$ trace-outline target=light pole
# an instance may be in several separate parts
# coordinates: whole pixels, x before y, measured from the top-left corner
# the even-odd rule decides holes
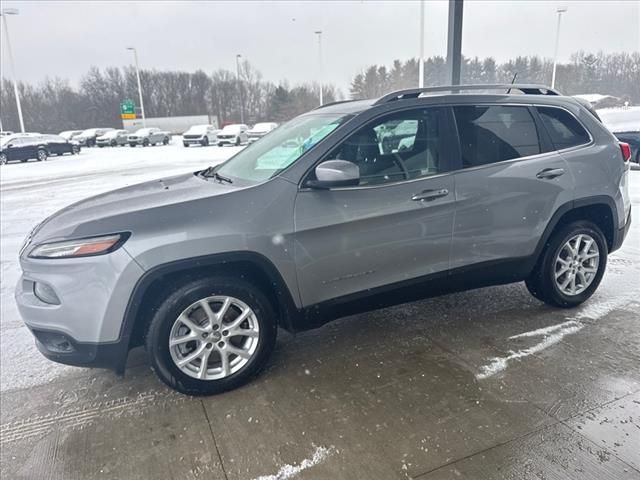
[[[127,50],[133,51],[135,64],[137,81],[139,97],[140,105],[141,109],[142,121],[143,127],[146,127],[146,120],[144,107],[142,90],[140,77],[138,60],[137,51],[135,47],[126,47]]]
[[[551,88],[555,87],[556,72],[557,66],[557,61],[559,45],[559,41],[561,21],[562,13],[567,12],[568,8],[565,6],[556,9],[558,15],[557,20],[557,25],[555,47],[554,58],[552,74]]]
[[[244,99],[242,82],[240,76],[240,60],[243,56],[240,54],[236,54],[236,72],[240,98],[240,123],[244,124]]]
[[[0,15],[2,16],[6,44],[11,73],[13,80],[14,91],[19,120],[21,131],[23,134],[25,131],[24,123],[21,105],[17,80],[12,52],[6,18],[9,15],[17,15],[20,10],[13,8],[6,8],[1,11]]]
[[[318,39],[319,73],[319,78],[318,76],[320,86],[319,101],[320,105],[323,105],[323,73],[322,50],[322,32],[323,31],[319,30],[314,32]]]
[[[424,28],[425,0],[420,0],[420,28],[419,63],[419,88],[424,88],[424,36],[425,32]]]

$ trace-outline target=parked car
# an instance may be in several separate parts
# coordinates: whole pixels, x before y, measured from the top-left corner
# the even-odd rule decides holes
[[[128,143],[128,139],[129,133],[125,130],[112,130],[96,138],[96,145],[99,147],[111,146],[112,147],[119,146],[123,146]]]
[[[170,132],[163,131],[154,127],[144,128],[140,129],[133,134],[128,136],[128,142],[131,147],[135,147],[139,145],[145,146],[154,145],[161,143],[167,145],[170,140]]]
[[[76,154],[80,153],[80,145],[74,140],[69,141],[58,135],[42,135],[42,142],[46,144],[48,156],[54,156],[66,154]]]
[[[278,124],[273,122],[267,122],[263,123],[256,123],[251,129],[247,131],[248,143],[252,143],[263,137],[265,135],[276,128],[277,128]]]
[[[60,136],[67,140],[71,140],[73,139],[82,133],[83,133],[83,130],[70,130],[66,131],[60,132],[59,136]]]
[[[41,135],[35,136],[29,136],[18,134],[15,135],[0,137],[0,164],[5,164],[11,161],[17,161],[26,162],[31,159],[35,159],[39,161],[46,161],[49,155],[47,142]]]
[[[318,327],[334,318],[453,291],[524,281],[533,296],[555,307],[570,308],[587,301],[597,289],[606,268],[608,254],[621,246],[630,226],[628,145],[622,144],[579,102],[540,85],[499,85],[497,94],[461,93],[490,88],[486,85],[436,88],[401,90],[374,100],[359,100],[324,106],[295,118],[222,164],[196,172],[130,186],[77,203],[47,218],[29,234],[19,255],[24,274],[18,281],[15,300],[43,355],[63,363],[124,369],[129,348],[145,344],[153,370],[170,387],[187,394],[213,394],[240,386],[264,367],[274,347],[278,328],[297,331]],[[398,145],[383,148],[387,131],[400,131]]]
[[[248,139],[247,130],[248,132],[248,126],[244,124],[233,124],[225,126],[218,134],[217,137],[219,146],[230,145],[236,145],[236,146],[247,143]]]
[[[633,107],[627,107],[603,109],[598,111],[599,116],[607,127],[621,142],[629,143],[632,153],[631,161],[637,164],[636,169],[640,164],[640,105]]]
[[[217,136],[220,130],[215,128],[213,125],[197,125],[189,128],[182,136],[184,147],[188,147],[191,145],[198,145],[207,146],[211,144],[216,146],[217,142]]]
[[[115,130],[112,128],[90,128],[77,135],[72,138],[82,146],[92,147],[96,145],[96,141],[97,137],[101,136],[110,131]]]

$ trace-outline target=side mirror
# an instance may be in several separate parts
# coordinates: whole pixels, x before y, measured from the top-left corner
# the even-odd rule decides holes
[[[10,143],[6,145],[6,148],[13,148],[13,144]]]
[[[345,160],[329,160],[321,163],[315,169],[316,179],[307,181],[307,187],[318,189],[329,189],[335,187],[355,186],[359,184],[360,177],[359,168],[356,164]]]

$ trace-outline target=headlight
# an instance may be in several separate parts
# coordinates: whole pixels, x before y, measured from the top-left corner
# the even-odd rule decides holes
[[[112,252],[121,246],[129,236],[128,232],[97,237],[85,238],[67,241],[46,243],[36,246],[29,254],[29,258],[73,258],[100,255]]]

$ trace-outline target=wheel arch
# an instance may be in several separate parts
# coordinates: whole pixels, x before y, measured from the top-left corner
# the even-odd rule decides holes
[[[618,245],[617,237],[618,231],[616,227],[617,219],[617,208],[613,199],[608,196],[603,195],[597,196],[589,197],[569,202],[558,208],[546,228],[537,246],[533,257],[536,263],[543,253],[548,244],[552,234],[564,226],[574,221],[583,220],[592,222],[599,227],[606,239],[608,250],[610,252],[616,249]]]
[[[264,291],[277,313],[280,326],[292,332],[295,328],[297,315],[299,311],[283,278],[272,262],[262,255],[254,252],[232,252],[184,259],[160,265],[148,270],[140,279],[135,286],[126,309],[120,336],[127,346],[127,351],[143,343],[146,330],[155,308],[160,304],[160,299],[166,298],[166,294],[175,284],[216,274],[228,274],[246,278]]]

